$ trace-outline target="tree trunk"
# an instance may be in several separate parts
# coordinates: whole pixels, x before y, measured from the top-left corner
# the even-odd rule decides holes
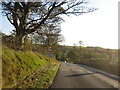
[[[22,34],[18,35],[16,35],[16,46],[18,50],[23,50],[24,48],[25,43],[25,39],[26,35]]]

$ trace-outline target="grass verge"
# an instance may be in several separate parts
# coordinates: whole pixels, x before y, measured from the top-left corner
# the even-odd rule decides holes
[[[51,64],[43,67],[41,67],[33,73],[31,75],[27,76],[26,77],[22,82],[18,82],[20,83],[13,88],[49,88],[52,83],[55,76],[59,67],[59,64]]]
[[[2,88],[48,88],[51,83],[52,83],[52,79],[54,78],[55,74],[57,71],[59,66],[59,62],[53,58],[51,58],[51,64],[49,64],[48,57],[45,56],[41,54],[35,52],[29,51],[24,52],[20,51],[16,51],[7,47],[3,46],[2,49],[2,80]]]

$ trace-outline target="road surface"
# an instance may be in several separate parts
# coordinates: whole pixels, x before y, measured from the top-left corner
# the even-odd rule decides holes
[[[95,72],[91,71],[80,65],[75,64],[65,63],[62,62],[58,72],[50,88],[118,88],[118,81],[111,79],[105,76]]]

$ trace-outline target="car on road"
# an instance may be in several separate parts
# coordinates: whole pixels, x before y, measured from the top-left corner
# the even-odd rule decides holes
[[[66,63],[66,61],[63,62]]]

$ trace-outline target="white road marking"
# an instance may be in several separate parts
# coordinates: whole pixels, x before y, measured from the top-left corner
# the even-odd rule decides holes
[[[63,71],[72,71],[70,70],[75,71],[83,72],[85,70],[81,69],[77,69],[65,68],[66,69],[62,68],[60,69]]]

